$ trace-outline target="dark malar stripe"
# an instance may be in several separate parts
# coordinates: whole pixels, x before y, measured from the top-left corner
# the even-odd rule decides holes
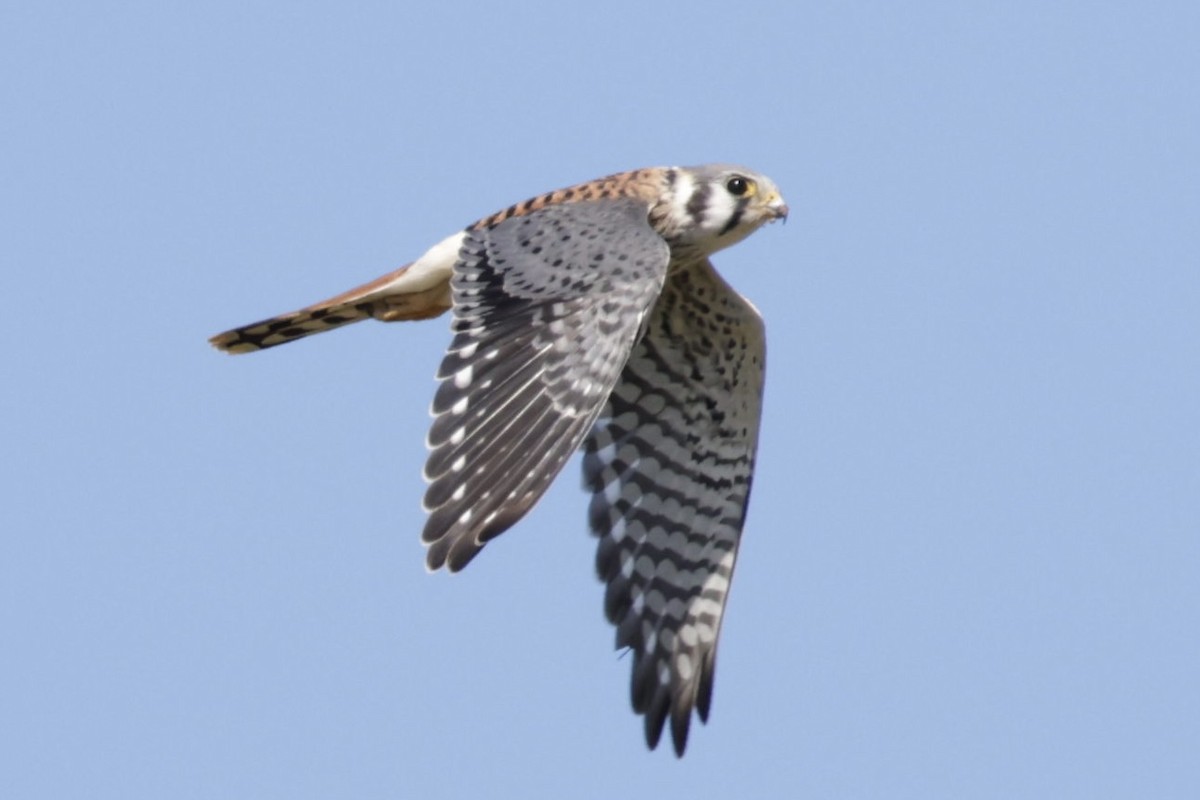
[[[735,228],[739,223],[749,202],[749,198],[744,197],[738,200],[734,212],[727,222],[719,232],[717,236],[723,236]]]

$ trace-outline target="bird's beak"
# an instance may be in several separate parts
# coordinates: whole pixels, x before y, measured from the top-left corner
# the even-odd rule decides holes
[[[778,193],[773,193],[768,199],[766,207],[773,219],[780,219],[786,222],[789,212],[788,206],[783,199]]]

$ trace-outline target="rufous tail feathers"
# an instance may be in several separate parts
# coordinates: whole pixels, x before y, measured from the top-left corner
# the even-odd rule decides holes
[[[302,309],[229,330],[211,337],[209,341],[217,349],[233,354],[252,352],[272,347],[369,318],[385,321],[396,321],[428,319],[442,314],[451,307],[448,279],[419,289],[406,273],[410,264],[395,271],[335,297]]]

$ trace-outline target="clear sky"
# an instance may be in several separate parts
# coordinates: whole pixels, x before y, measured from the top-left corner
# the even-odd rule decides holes
[[[1197,2],[636,3],[7,3],[0,12],[0,429],[0,796],[15,798],[625,798],[1198,798],[1200,788],[1200,9]],[[640,165],[741,162],[776,179],[792,214],[715,260],[767,318],[770,357],[759,469],[722,641],[711,724],[694,728],[686,758],[646,750],[628,699],[629,661],[613,651],[574,461],[536,510],[457,576],[424,573],[420,476],[434,371],[448,340],[447,323],[364,324],[266,353],[230,358],[208,348],[208,335],[326,297],[403,264],[469,221],[542,191]]]

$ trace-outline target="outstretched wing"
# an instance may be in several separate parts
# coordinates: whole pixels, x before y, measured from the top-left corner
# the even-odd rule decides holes
[[[758,434],[765,363],[764,328],[756,310],[721,279],[708,261],[672,273],[620,378],[585,443],[584,486],[594,493],[588,514],[592,531],[599,539],[596,567],[606,585],[605,612],[616,627],[616,645],[633,650],[632,702],[635,711],[645,715],[645,733],[650,748],[656,746],[669,714],[675,751],[683,755],[692,709],[706,722],[710,706],[717,640],[749,497]]]
[[[429,515],[423,534],[429,568],[460,569],[490,540],[519,520],[535,503],[581,441],[612,390],[665,279],[669,257],[668,244],[648,225],[648,203],[630,197],[552,205],[467,232],[452,277],[455,336],[437,375],[441,382],[431,407],[435,418],[427,438],[431,451],[424,472],[429,485],[423,502]]]

